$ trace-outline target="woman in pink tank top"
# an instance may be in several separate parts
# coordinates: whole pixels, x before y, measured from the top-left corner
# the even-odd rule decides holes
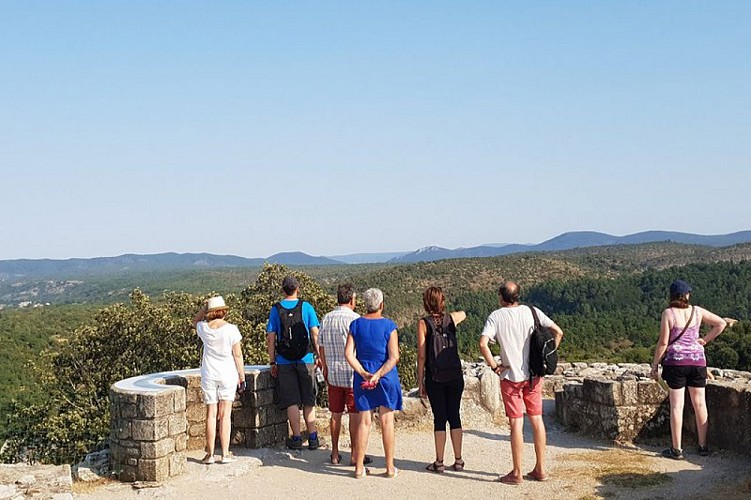
[[[682,440],[683,412],[686,386],[695,412],[699,454],[706,457],[709,453],[706,441],[708,416],[705,399],[705,392],[707,373],[704,346],[715,338],[724,330],[726,323],[724,319],[702,308],[688,304],[692,287],[683,280],[676,280],[671,284],[669,307],[662,312],[660,334],[652,366],[651,376],[657,381],[660,362],[663,367],[662,377],[669,387],[670,419],[672,446],[662,452],[664,456],[678,460],[683,459]],[[712,329],[704,337],[700,336],[701,324],[709,325]]]

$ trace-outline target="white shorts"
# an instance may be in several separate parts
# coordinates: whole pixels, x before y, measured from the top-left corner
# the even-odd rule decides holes
[[[234,401],[237,389],[237,383],[233,381],[231,384],[227,381],[209,380],[201,379],[201,387],[203,395],[203,400],[205,404],[216,404],[220,401]]]

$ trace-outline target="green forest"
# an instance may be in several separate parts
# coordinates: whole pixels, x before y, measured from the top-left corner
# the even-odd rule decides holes
[[[751,263],[748,245],[717,249],[667,243],[588,249],[557,253],[516,255],[479,259],[460,259],[405,265],[360,265],[287,269],[282,266],[147,275],[86,278],[73,296],[46,307],[0,310],[0,339],[4,348],[0,361],[0,410],[6,417],[0,424],[0,441],[7,441],[5,460],[14,460],[19,451],[33,446],[44,461],[69,463],[106,442],[109,424],[108,389],[113,382],[130,376],[157,371],[199,367],[200,345],[189,322],[202,300],[219,292],[233,309],[228,320],[240,326],[246,363],[265,362],[265,323],[270,306],[280,298],[279,284],[285,274],[294,273],[300,278],[302,298],[311,302],[321,316],[334,306],[333,293],[338,283],[351,280],[360,291],[375,285],[385,292],[385,313],[398,321],[402,358],[399,369],[405,386],[415,386],[415,328],[423,313],[421,295],[425,287],[435,285],[445,288],[450,310],[466,310],[468,317],[459,329],[460,350],[467,361],[479,358],[478,337],[488,314],[498,306],[497,286],[505,279],[514,279],[522,285],[522,301],[539,307],[563,328],[565,335],[560,354],[567,361],[649,362],[657,338],[660,314],[667,302],[666,292],[672,279],[681,278],[693,284],[692,302],[723,316],[742,320],[706,347],[710,366],[751,371]]]

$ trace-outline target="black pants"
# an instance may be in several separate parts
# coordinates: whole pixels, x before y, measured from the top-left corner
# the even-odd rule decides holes
[[[453,381],[440,383],[433,381],[428,375],[425,385],[426,390],[434,416],[434,431],[445,431],[447,421],[451,429],[461,429],[460,406],[462,395],[464,388],[464,380],[462,375]]]

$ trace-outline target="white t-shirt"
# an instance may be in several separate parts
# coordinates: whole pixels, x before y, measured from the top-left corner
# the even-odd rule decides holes
[[[211,329],[206,321],[201,321],[196,324],[197,333],[204,345],[201,369],[201,378],[207,380],[223,381],[229,384],[235,383],[239,378],[232,353],[232,346],[241,341],[241,335],[238,328],[234,324],[227,323],[217,329]]]
[[[495,310],[489,315],[481,335],[487,337],[493,342],[498,342],[501,348],[502,365],[512,367],[504,373],[503,378],[515,382],[521,382],[529,379],[529,363],[530,337],[534,324],[534,319],[528,306],[524,305],[505,307]],[[544,327],[551,327],[555,323],[547,316],[535,307],[540,323]]]

